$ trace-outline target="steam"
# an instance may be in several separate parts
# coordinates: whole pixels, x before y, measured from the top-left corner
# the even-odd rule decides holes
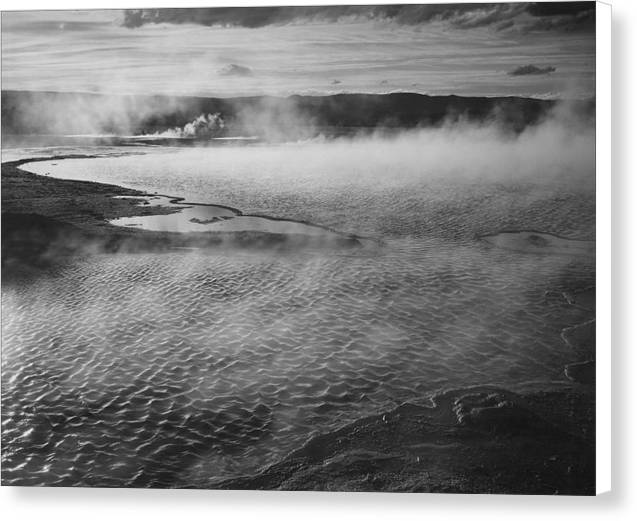
[[[4,136],[79,136],[121,138],[137,136],[208,139],[218,137],[256,136],[265,141],[294,141],[310,139],[322,135],[330,137],[369,135],[378,131],[398,133],[411,128],[437,128],[452,123],[500,126],[518,133],[540,122],[556,104],[556,100],[544,100],[529,98],[467,98],[451,96],[425,96],[413,93],[398,92],[380,95],[347,93],[329,96],[291,96],[286,98],[265,96],[246,98],[207,98],[152,96],[116,96],[81,93],[61,93],[4,91],[2,98],[2,130]],[[579,100],[571,112],[581,118],[591,117],[594,105],[591,100]]]
[[[243,77],[250,76],[253,74],[251,69],[249,67],[243,66],[236,64],[229,64],[218,71],[219,75],[224,76],[236,76]]]
[[[148,120],[156,120],[167,115],[183,109],[183,102],[177,98],[158,96],[103,95],[83,93],[68,93],[17,91],[2,91],[2,129],[4,134],[41,135],[129,135],[137,132],[141,122]]]
[[[161,132],[154,133],[155,136],[178,138],[209,139],[220,136],[223,132],[225,127],[225,123],[223,118],[219,112],[212,114],[202,114],[182,127],[178,127]]]
[[[303,133],[310,123],[291,108],[289,112],[269,112],[262,106],[255,108],[252,123],[262,129],[271,124],[271,134],[262,138],[287,137],[287,142],[263,143],[259,146],[189,147],[163,154],[150,153],[116,160],[125,164],[115,169],[110,158],[68,162],[63,168],[62,177],[107,182],[185,198],[191,202],[218,204],[240,209],[244,214],[256,214],[323,225],[340,232],[379,237],[386,233],[416,235],[464,234],[468,239],[479,233],[493,233],[505,227],[534,229],[571,237],[589,238],[594,215],[595,157],[595,126],[578,104],[560,103],[538,123],[519,132],[502,125],[496,114],[482,123],[452,116],[436,127],[367,131],[339,137],[330,136],[316,127],[305,139]],[[458,193],[452,204],[443,204],[449,194],[434,195],[443,186]],[[44,163],[35,163],[28,168],[39,173],[56,172]],[[512,199],[493,197],[501,185]],[[460,223],[460,216],[475,211],[473,217]],[[185,171],[184,178],[175,178],[174,170]],[[553,194],[578,194],[578,200]],[[573,204],[582,211],[569,212]],[[550,213],[538,212],[538,204]],[[277,135],[284,126],[286,135]],[[181,128],[173,135],[184,135]]]

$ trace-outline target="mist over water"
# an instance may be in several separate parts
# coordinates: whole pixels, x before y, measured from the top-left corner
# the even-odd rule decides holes
[[[277,217],[305,220],[347,232],[378,236],[429,235],[456,236],[497,231],[501,227],[529,226],[542,230],[574,234],[573,238],[592,238],[594,218],[594,130],[565,110],[555,114],[540,125],[530,127],[520,134],[508,133],[496,124],[449,124],[439,128],[408,131],[390,137],[379,135],[369,137],[334,139],[318,138],[292,143],[186,148],[154,147],[151,153],[113,158],[79,159],[36,163],[23,167],[34,172],[67,178],[101,181],[185,198],[189,202],[220,204],[238,208],[245,213],[260,213]],[[582,212],[571,213],[570,204],[558,204],[572,197]],[[535,212],[547,211],[554,214],[532,217],[527,209],[536,203]],[[466,212],[475,217],[474,223],[460,215]]]
[[[459,124],[383,137],[189,149],[149,147],[143,155],[38,162],[24,166],[28,171],[66,178],[94,180],[183,197],[188,201],[226,205],[243,211],[309,222],[377,239],[374,244],[355,250],[302,249],[292,252],[221,250],[178,251],[157,255],[100,255],[56,268],[48,277],[3,288],[3,408],[8,420],[4,429],[3,480],[21,479],[27,467],[33,479],[53,484],[207,486],[220,479],[254,472],[303,444],[311,435],[331,430],[359,417],[385,410],[406,401],[423,401],[429,393],[444,388],[493,383],[514,389],[523,381],[560,382],[563,366],[576,356],[560,337],[562,328],[582,322],[588,315],[559,297],[559,293],[595,285],[594,258],[522,253],[500,249],[477,239],[476,235],[514,229],[538,230],[576,239],[595,240],[594,133],[566,118],[552,118],[513,137],[494,126]]]

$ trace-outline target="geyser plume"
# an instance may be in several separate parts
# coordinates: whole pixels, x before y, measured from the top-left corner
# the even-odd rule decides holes
[[[182,127],[177,127],[161,132],[157,132],[153,135],[165,137],[181,138],[206,139],[217,137],[222,134],[225,127],[224,119],[220,113],[212,114],[201,114],[191,122],[187,123]]]

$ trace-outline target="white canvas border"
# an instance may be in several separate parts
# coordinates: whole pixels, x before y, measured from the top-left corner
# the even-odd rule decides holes
[[[155,491],[88,489],[4,489],[0,490],[1,510],[12,518],[20,518],[25,512],[45,516],[48,520],[78,518],[112,519],[114,515],[139,514],[142,509],[156,520],[209,514],[213,511],[219,519],[298,519],[300,515],[309,520],[330,517],[354,519],[383,519],[390,515],[403,519],[443,516],[447,519],[491,519],[498,518],[535,519],[539,516],[567,518],[573,513],[580,519],[598,519],[606,509],[592,503],[586,498],[548,498],[472,496],[351,494],[279,493],[262,493],[199,491]],[[597,492],[601,493],[611,489],[611,282],[611,6],[598,1],[597,14],[597,132],[596,155],[597,181],[597,346]],[[220,2],[213,0],[132,0],[90,1],[66,0],[51,2],[43,0],[0,0],[0,10],[49,9],[112,9],[136,7],[177,7],[263,5],[314,5],[324,3],[372,4],[384,3],[428,3],[423,0],[347,1],[294,0],[279,2],[275,0],[229,0]],[[450,3],[439,0],[430,3]]]
[[[611,31],[611,5],[598,1],[596,5],[596,192],[596,344],[596,484],[597,495],[611,490],[611,467],[612,457],[611,434],[611,370],[612,334],[611,321],[611,262],[612,240],[611,215]]]

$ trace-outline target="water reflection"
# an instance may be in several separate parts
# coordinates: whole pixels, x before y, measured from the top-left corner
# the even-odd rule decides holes
[[[182,203],[175,199],[165,196],[154,196],[141,198],[140,206],[149,207],[159,207],[167,209],[175,209],[174,213],[155,215],[144,215],[120,218],[109,221],[113,225],[139,228],[151,231],[172,232],[242,232],[246,231],[282,234],[296,234],[318,236],[337,235],[336,233],[319,226],[293,221],[257,216],[241,215],[239,211],[224,206]],[[139,197],[130,197],[134,199],[140,199]],[[122,198],[128,196],[118,196]]]

